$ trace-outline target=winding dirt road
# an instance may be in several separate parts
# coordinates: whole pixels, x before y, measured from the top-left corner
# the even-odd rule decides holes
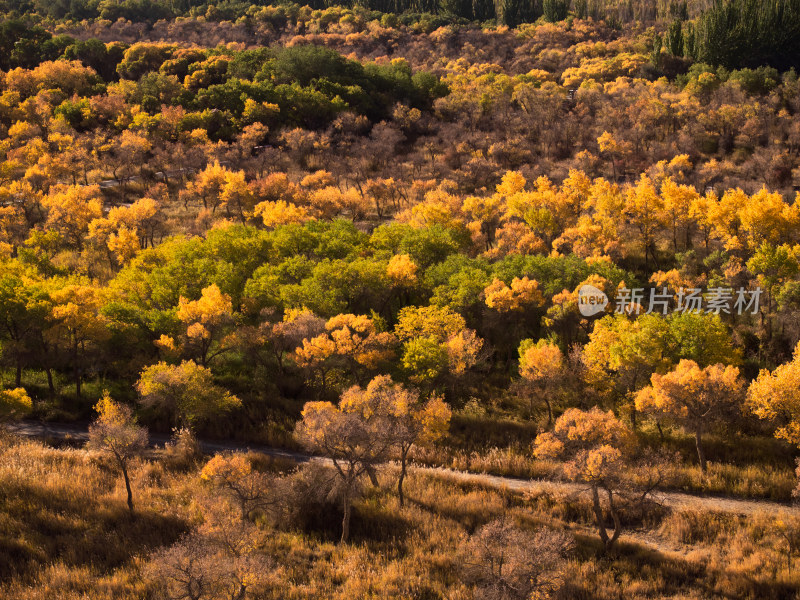
[[[690,509],[700,509],[748,516],[766,512],[776,516],[780,514],[800,515],[800,506],[764,500],[749,500],[730,497],[704,496],[672,491],[658,491],[654,495],[656,501],[675,510]],[[557,495],[581,495],[589,493],[585,486],[575,483],[541,480],[529,480],[478,473],[463,472],[439,467],[428,467],[416,466],[414,470],[462,482],[521,492],[538,493],[545,492]],[[6,426],[8,430],[21,436],[45,439],[71,440],[81,442],[88,440],[88,424],[60,424],[25,421]],[[292,459],[299,462],[316,462],[329,465],[330,459],[261,445],[233,442],[200,440],[201,448],[208,453],[227,451],[256,451],[270,456]],[[162,434],[150,434],[150,442],[153,447],[163,446],[170,438]]]

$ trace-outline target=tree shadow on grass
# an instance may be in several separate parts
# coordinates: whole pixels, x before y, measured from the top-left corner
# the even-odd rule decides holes
[[[730,570],[709,570],[703,563],[665,555],[660,551],[635,543],[621,542],[611,551],[605,554],[599,538],[583,534],[576,534],[575,558],[580,563],[594,562],[600,566],[599,572],[613,574],[613,579],[619,583],[618,598],[634,597],[631,589],[637,587],[637,582],[650,583],[658,582],[657,592],[664,597],[693,597],[699,592],[703,598],[723,598],[777,600],[797,599],[798,587],[773,581],[766,577],[759,581],[748,575]],[[606,596],[598,595],[599,589],[593,589],[592,581],[568,581],[564,591],[567,597],[574,600],[593,599]],[[607,580],[596,582],[600,588],[607,588]]]
[[[353,519],[351,523],[351,530],[350,539],[352,543],[371,542],[383,543],[396,540],[406,540],[410,536],[413,524],[401,515],[393,512],[385,507],[376,505],[372,503],[359,504],[354,507]]]
[[[433,503],[418,500],[412,497],[407,497],[405,502],[433,515],[451,520],[461,525],[470,533],[474,532],[478,528],[492,519],[495,515],[485,513],[487,512],[479,509],[470,510],[466,505],[452,506],[440,506]]]
[[[13,577],[27,577],[33,575],[36,570],[56,561],[71,567],[89,566],[103,573],[107,573],[129,562],[134,556],[173,542],[188,529],[188,524],[177,518],[143,510],[130,515],[126,505],[119,501],[104,502],[77,492],[74,497],[56,494],[33,484],[14,482],[0,487],[0,581]]]
[[[370,503],[362,503],[358,502],[353,505],[351,517],[350,532],[350,543],[383,543],[394,538],[403,539],[409,535],[412,524],[400,515],[394,514],[383,507],[376,506]],[[298,528],[304,533],[311,535],[328,542],[338,542],[341,536],[342,508],[338,502],[325,502],[314,505],[315,510],[307,512],[297,524]]]

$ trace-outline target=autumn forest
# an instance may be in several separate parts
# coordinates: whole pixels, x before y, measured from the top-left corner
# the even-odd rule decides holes
[[[800,285],[800,0],[313,0],[312,5],[226,0],[0,0],[0,597],[23,600],[197,600],[338,599],[493,600],[659,598],[800,599],[800,594]]]

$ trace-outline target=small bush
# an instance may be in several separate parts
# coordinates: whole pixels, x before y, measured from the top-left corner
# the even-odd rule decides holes
[[[198,461],[202,455],[201,445],[191,430],[186,428],[181,428],[173,431],[173,436],[172,440],[166,444],[162,455],[165,466],[171,470],[182,471],[188,471],[196,466]]]

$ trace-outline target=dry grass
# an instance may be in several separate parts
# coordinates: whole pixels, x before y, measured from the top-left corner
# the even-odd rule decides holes
[[[766,499],[784,503],[791,500],[793,490],[797,484],[793,463],[788,459],[777,464],[741,464],[710,462],[707,470],[704,474],[698,465],[688,460],[672,465],[668,476],[660,487],[665,490],[724,495],[748,499]],[[562,468],[558,462],[534,458],[529,446],[516,442],[509,445],[467,450],[460,450],[447,446],[417,450],[413,458],[420,464],[428,466],[441,466],[464,471],[527,479],[549,479],[558,480],[562,478]],[[627,474],[632,481],[637,481],[640,474],[634,470]]]
[[[381,488],[369,488],[355,507],[351,544],[334,544],[338,515],[333,513],[303,533],[290,527],[271,531],[257,551],[269,554],[280,567],[281,591],[259,597],[292,600],[384,598],[468,600],[473,592],[460,580],[457,549],[475,529],[504,513],[524,528],[547,527],[572,530],[576,537],[576,551],[566,566],[564,599],[725,598],[753,599],[792,598],[800,591],[800,573],[788,566],[786,544],[778,516],[765,514],[749,518],[690,509],[671,514],[654,513],[643,519],[631,510],[624,516],[628,529],[614,555],[603,556],[592,526],[592,514],[586,498],[542,494],[526,496],[421,472],[412,472],[406,482],[407,504],[401,511],[394,493],[393,467],[381,472]],[[195,467],[188,472],[169,470],[158,455],[137,465],[134,476],[139,515],[132,520],[126,515],[123,491],[114,472],[96,457],[82,450],[49,448],[37,443],[4,439],[0,445],[0,537],[3,580],[0,597],[12,600],[77,599],[127,600],[151,598],[156,583],[143,580],[141,568],[156,547],[174,542],[196,519],[195,498],[204,491]],[[283,470],[287,467],[252,454],[250,460],[264,468]]]
[[[83,450],[50,448],[38,443],[4,437],[0,443],[0,581],[14,581],[0,596],[7,598],[34,598],[28,586],[41,589],[57,586],[78,590],[88,582],[118,579],[136,560],[136,556],[160,545],[171,543],[186,529],[187,523],[176,508],[176,497],[180,495],[180,485],[159,473],[158,466],[144,463],[136,466],[133,476],[136,483],[135,500],[139,508],[134,519],[128,514],[121,480],[111,467],[98,456]],[[62,597],[56,593],[41,597]]]

